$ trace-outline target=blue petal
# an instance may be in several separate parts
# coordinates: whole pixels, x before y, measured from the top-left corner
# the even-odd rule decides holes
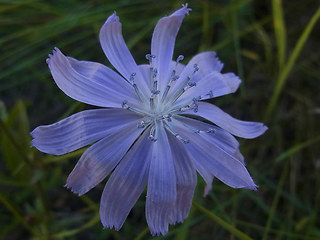
[[[251,138],[255,138],[263,134],[268,128],[262,123],[256,122],[242,121],[234,118],[229,115],[216,106],[205,102],[198,102],[198,110],[196,113],[193,111],[185,111],[186,114],[194,115],[202,117],[210,121],[234,135],[239,137],[251,139]]]
[[[148,186],[146,204],[146,217],[148,225],[152,235],[165,235],[168,231],[168,226],[172,219],[171,214],[174,209],[177,195],[176,186],[176,179],[173,158],[167,136],[161,121],[156,128],[156,135],[157,141],[153,143],[152,150],[152,155],[149,174]]]
[[[197,177],[196,170],[191,161],[185,149],[184,144],[177,140],[172,134],[168,134],[169,141],[172,151],[176,178],[177,188],[177,195],[175,205],[171,214],[171,219],[170,224],[173,224],[177,222],[183,222],[188,215],[191,207],[194,192],[197,182]]]
[[[79,61],[69,57],[64,56],[59,49],[55,48],[55,49],[47,61],[49,68],[54,79],[59,88],[67,95],[75,100],[96,106],[105,107],[121,107],[122,102],[125,100],[135,103],[138,101],[134,93],[133,87],[129,84],[119,75],[104,65],[97,63],[85,61]]]
[[[159,87],[162,93],[169,80],[171,72],[169,70],[170,63],[172,60],[175,42],[176,37],[183,20],[186,14],[188,14],[191,9],[186,5],[181,8],[169,16],[161,18],[158,22],[154,30],[152,38],[151,47],[151,54],[155,56],[152,62],[153,67],[157,69],[158,75]]]
[[[31,132],[31,136],[34,138],[31,143],[35,147],[40,151],[56,155],[61,155],[76,150],[103,138],[111,133],[114,128],[136,121],[141,117],[131,112],[123,109],[98,109],[96,110],[88,110],[77,113],[65,119],[53,124],[44,126],[39,126]]]
[[[199,131],[199,130],[204,132],[210,130],[208,129],[213,129],[214,133],[202,133],[198,135],[214,144],[218,147],[222,149],[227,152],[235,158],[243,163],[244,163],[244,158],[239,150],[239,142],[229,133],[223,129],[210,124],[205,123],[201,121],[181,116],[176,116],[175,119],[179,120],[181,124],[183,124],[194,132]],[[212,187],[212,182],[214,177],[213,174],[198,161],[194,161],[194,166],[205,181],[207,185],[205,188],[204,195],[207,195],[210,191]],[[185,146],[188,147],[188,145]]]
[[[93,145],[86,150],[69,176],[67,180],[66,187],[71,188],[72,191],[81,195],[87,192],[101,182],[115,167],[123,157],[134,142],[139,136],[143,130],[142,128],[137,128],[138,121],[125,125],[119,125],[119,127],[113,128],[109,133],[109,135]]]
[[[122,27],[119,21],[119,17],[114,12],[106,21],[102,27],[101,27],[99,36],[101,45],[105,54],[110,62],[117,70],[121,75],[129,81],[132,74],[135,73],[135,82],[143,94],[151,92],[143,82],[141,73],[125,42],[122,35]]]
[[[200,134],[200,136],[212,142],[232,155],[243,162],[243,157],[239,151],[239,143],[235,137],[225,130],[219,127],[193,119],[186,117],[180,116],[176,116],[175,118],[180,121],[186,126],[191,127],[191,129],[195,132],[199,131],[205,132],[209,130],[210,129],[214,132],[206,134]]]
[[[245,166],[242,161],[237,159],[226,151],[207,139],[204,138],[200,135],[192,131],[181,123],[175,120],[170,123],[175,131],[185,138],[190,141],[186,148],[190,157],[193,161],[194,165],[198,164],[209,171],[212,175],[216,177],[223,182],[231,187],[236,188],[244,188],[251,189],[255,190],[257,187],[253,181]]]
[[[117,167],[110,177],[104,189],[101,200],[100,211],[100,216],[103,226],[111,229],[114,227],[117,231],[121,228],[130,211],[145,188],[148,179],[148,175],[151,157],[152,142],[147,139],[148,135],[145,133],[140,137]]]

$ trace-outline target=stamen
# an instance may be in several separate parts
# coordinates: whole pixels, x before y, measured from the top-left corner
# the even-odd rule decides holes
[[[191,106],[189,105],[187,105],[178,109],[180,110],[178,111],[183,112],[191,109]]]
[[[215,129],[211,128],[210,127],[207,131],[207,133],[215,133],[217,131]]]
[[[197,64],[194,64],[194,70],[185,80],[180,86],[177,91],[175,95],[171,98],[170,103],[172,103],[176,101],[186,90],[194,86],[196,86],[196,83],[194,82],[190,82],[190,81],[196,72],[199,71],[199,68]]]
[[[170,80],[167,86],[166,87],[166,88],[162,97],[161,102],[163,103],[170,89],[173,84],[179,77],[180,76],[175,75],[175,70],[173,70],[172,73]]]
[[[174,114],[172,113],[181,112],[179,113],[184,112],[188,110],[192,110],[192,108],[195,113],[198,112],[198,102],[197,104],[198,100],[195,98],[194,98],[191,103],[188,104],[179,108],[177,107],[173,108],[175,109],[171,111],[168,113]]]
[[[128,101],[126,100],[124,100],[122,104],[122,108],[127,109],[129,108],[128,103],[127,105]]]
[[[184,57],[183,55],[179,55],[176,60],[176,64],[173,70],[172,71],[169,82],[167,85],[163,95],[162,96],[161,102],[163,103],[165,99],[166,98],[169,91],[173,84],[173,83],[180,77],[176,75],[176,70],[180,61],[181,61],[185,58]]]
[[[153,125],[150,130],[150,135],[149,133],[148,139],[153,142],[156,142],[157,140],[155,137],[155,128]]]
[[[140,115],[144,115],[142,116],[148,115],[148,113],[135,108],[133,108],[128,105],[128,101],[126,100],[125,99],[122,103],[122,108],[129,110],[136,113]]]
[[[184,59],[184,56],[183,55],[180,55],[177,57],[176,64],[177,67],[178,63]]]
[[[150,98],[150,106],[151,110],[154,110],[155,107],[154,100],[153,94]]]
[[[135,71],[134,74],[133,72],[130,76],[130,82],[129,82],[133,87],[137,95],[142,102],[144,102],[143,97],[139,89],[134,80],[134,79],[136,75]]]
[[[153,95],[158,95],[160,92],[160,90],[158,90],[152,89],[151,92]]]
[[[209,129],[205,131],[203,130],[195,130],[194,132],[198,134],[203,133],[214,133],[217,131],[215,129],[211,128],[209,128]]]
[[[193,110],[195,113],[198,112],[198,100],[194,98],[192,101],[193,101]]]
[[[170,102],[172,103],[176,101],[184,92],[192,87],[196,86],[196,83],[194,82],[187,82],[187,86],[186,86],[179,91],[175,94]]]
[[[157,78],[157,69],[155,69],[154,68],[152,77],[153,83],[153,90],[157,90],[157,81],[158,83]]]
[[[146,124],[144,120],[143,120],[136,126],[139,128],[145,128]]]
[[[196,86],[196,82],[188,82],[186,87],[183,88],[184,90],[185,91],[190,88],[194,86]]]
[[[153,110],[155,106],[154,101],[155,103],[155,99],[160,92],[159,90],[152,89],[151,92],[152,94],[150,98],[150,106],[151,110]]]
[[[193,99],[196,99],[197,101],[202,100],[208,97],[211,98],[215,97],[214,96],[213,91],[211,90],[206,94],[204,94],[199,96]]]
[[[169,126],[167,123],[165,126],[168,131],[172,134],[180,141],[186,144],[190,142],[188,139],[186,139],[182,138],[179,134],[174,132]]]
[[[166,114],[161,117],[162,120],[166,120],[170,122],[172,121],[171,117],[173,116],[169,113],[170,114]]]
[[[146,59],[149,60],[150,70],[150,76],[151,86],[154,86],[154,78],[155,78],[157,74],[157,70],[153,68],[152,63],[152,59],[153,59],[157,56],[150,54],[146,54]],[[152,87],[155,89],[157,88]]]
[[[147,60],[149,60],[150,65],[152,63],[152,59],[155,58],[155,55],[150,54],[146,54],[146,56],[145,56]]]

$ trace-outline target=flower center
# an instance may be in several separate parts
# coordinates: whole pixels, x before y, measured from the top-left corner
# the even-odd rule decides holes
[[[183,78],[173,92],[169,93],[179,77],[177,74],[177,69],[179,62],[185,58],[181,55],[177,58],[175,66],[172,71],[166,87],[162,93],[159,89],[158,78],[158,70],[153,66],[152,61],[156,56],[147,53],[146,57],[149,61],[150,70],[150,93],[149,98],[142,94],[135,82],[135,77],[136,73],[132,73],[128,82],[134,89],[138,97],[142,103],[142,106],[136,107],[132,106],[125,100],[122,104],[123,108],[134,112],[142,116],[143,118],[137,127],[140,128],[150,129],[149,140],[153,141],[157,141],[157,127],[163,126],[179,140],[185,143],[190,141],[182,138],[179,134],[174,132],[170,126],[170,123],[175,115],[180,114],[188,110],[193,109],[196,113],[198,110],[198,106],[197,102],[202,98],[195,98],[188,104],[181,106],[172,107],[182,94],[189,89],[196,86],[196,83],[191,81],[192,78],[199,69],[198,65],[194,64],[192,73],[184,79]]]

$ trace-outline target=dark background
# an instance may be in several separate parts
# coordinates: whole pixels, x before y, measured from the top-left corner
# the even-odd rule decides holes
[[[314,0],[296,1],[272,1],[244,0],[239,1],[191,0],[188,5],[194,10],[185,19],[176,42],[175,57],[182,53],[185,57],[184,64],[194,55],[202,51],[214,50],[225,65],[223,72],[236,72],[243,81],[239,90],[234,94],[215,99],[211,102],[238,119],[264,122],[270,129],[262,136],[253,140],[239,139],[248,168],[259,188],[257,192],[241,189],[233,189],[214,179],[212,192],[206,197],[202,198],[204,183],[200,177],[194,201],[207,209],[209,213],[194,205],[185,223],[170,227],[169,235],[161,239],[236,239],[234,231],[239,230],[245,233],[244,239],[249,236],[254,239],[320,239],[319,205],[320,201],[320,157],[319,152],[320,130],[319,126],[320,102],[319,92],[320,88],[319,2]],[[144,216],[145,194],[138,201],[120,232],[102,229],[98,214],[99,202],[104,183],[80,198],[63,187],[68,175],[84,149],[59,157],[40,153],[30,146],[29,132],[37,126],[53,123],[76,112],[93,107],[69,99],[55,84],[44,60],[56,45],[65,54],[81,60],[97,61],[111,67],[103,53],[98,40],[99,28],[115,9],[123,25],[123,35],[138,64],[146,63],[145,54],[150,52],[150,45],[153,28],[160,17],[170,14],[181,6],[181,1],[124,0],[116,1],[99,0],[83,1],[0,0],[0,116],[1,120],[0,137],[0,239],[151,239]],[[223,219],[224,223],[214,220],[210,213]]]

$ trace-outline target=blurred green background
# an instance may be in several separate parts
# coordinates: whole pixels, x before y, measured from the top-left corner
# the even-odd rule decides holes
[[[191,212],[185,223],[171,226],[168,236],[152,238],[149,233],[144,216],[145,192],[136,204],[120,232],[102,229],[98,213],[100,197],[105,181],[87,194],[79,197],[63,187],[68,175],[84,149],[62,156],[54,156],[41,153],[30,147],[30,131],[39,125],[51,124],[74,113],[91,107],[67,97],[55,84],[44,60],[56,45],[65,54],[79,59],[99,62],[111,67],[103,53],[98,40],[99,29],[110,14],[116,10],[122,22],[124,38],[138,63],[146,63],[145,54],[150,52],[150,42],[153,29],[158,19],[181,7],[182,1],[128,0],[89,0],[85,1],[67,0],[0,0],[0,239],[12,240],[21,239],[238,239],[320,239],[320,150],[319,146],[320,138],[320,53],[319,0],[290,1],[270,0],[266,1],[250,0],[189,0],[189,6],[194,10],[185,19],[176,42],[175,57],[182,53],[185,57],[184,64],[195,54],[201,51],[215,50],[225,66],[223,72],[236,72],[243,81],[238,93],[215,99],[211,101],[233,116],[243,120],[262,121],[270,128],[263,136],[253,140],[240,139],[242,152],[246,159],[247,167],[259,188],[257,192],[241,189],[233,189],[214,179],[211,195],[203,198],[204,182],[200,177]]]

